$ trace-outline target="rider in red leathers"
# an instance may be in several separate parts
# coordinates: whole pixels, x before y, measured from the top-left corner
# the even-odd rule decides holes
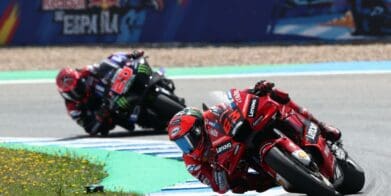
[[[173,117],[168,126],[168,133],[170,140],[175,141],[184,153],[183,158],[188,172],[198,179],[201,182],[211,187],[216,192],[222,194],[230,190],[235,193],[243,193],[249,190],[254,190],[261,192],[271,187],[276,186],[273,179],[266,174],[256,174],[248,172],[248,167],[244,166],[230,175],[216,164],[214,157],[216,156],[216,150],[211,147],[211,142],[209,138],[213,136],[218,136],[218,131],[214,129],[217,128],[220,114],[224,113],[228,106],[224,104],[220,104],[203,113],[197,109],[193,108],[186,108]]]
[[[114,122],[109,110],[102,102],[106,92],[105,84],[108,83],[109,78],[106,78],[110,72],[112,72],[116,69],[126,66],[133,68],[132,65],[132,60],[143,56],[143,51],[135,51],[132,53],[116,53],[110,56],[98,64],[89,65],[81,69],[74,69],[67,67],[60,70],[56,78],[56,84],[59,92],[65,100],[66,109],[71,118],[77,122],[77,124],[84,128],[86,132],[91,135],[95,135],[99,133],[106,133],[115,127],[115,124],[119,124],[119,122]],[[127,129],[132,129],[135,127],[126,123],[120,125]],[[137,80],[144,80],[143,75],[139,73]],[[136,91],[140,90],[135,84]]]
[[[220,131],[223,125],[224,119],[232,109],[229,104],[222,103],[214,106],[203,112],[195,108],[186,108],[182,111],[176,114],[171,120],[167,129],[170,140],[175,142],[179,148],[183,151],[183,158],[188,172],[205,184],[210,186],[214,191],[222,194],[230,190],[235,193],[242,193],[253,190],[258,192],[262,192],[278,184],[266,173],[255,173],[249,172],[249,166],[245,164],[239,164],[239,167],[231,174],[229,174],[217,164],[216,155],[225,149],[214,149],[211,144],[225,136]],[[340,131],[332,126],[328,126],[314,118],[306,109],[300,107],[290,99],[288,94],[275,88],[273,83],[262,80],[255,85],[253,89],[244,89],[247,91],[258,96],[263,96],[268,94],[277,102],[281,104],[287,104],[303,115],[319,125],[322,134],[329,141],[334,142],[340,139],[341,135]]]

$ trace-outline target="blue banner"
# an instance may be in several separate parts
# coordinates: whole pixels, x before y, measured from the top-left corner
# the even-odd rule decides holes
[[[237,0],[97,0],[1,0],[0,5],[0,45],[35,45],[113,43],[125,44],[129,43],[182,42],[205,42],[212,43],[235,42],[256,42],[293,39],[297,40],[314,39],[328,39],[332,40],[345,39],[352,39],[351,35],[354,29],[354,24],[352,17],[357,15],[355,11],[345,23],[334,22],[338,20],[344,21],[345,14],[350,10],[352,0]],[[384,0],[386,7],[390,5]],[[378,17],[372,20],[379,21]],[[388,7],[382,10],[388,11]],[[360,2],[365,0],[355,0]]]
[[[265,36],[267,27],[271,19],[272,2],[267,0],[247,0],[245,4],[239,0],[216,0],[212,1],[204,0],[129,0],[50,0],[30,1],[3,0],[0,4],[2,16],[9,24],[1,26],[3,32],[3,44],[21,45],[28,44],[46,44],[81,43],[125,43],[148,42],[217,42],[250,41],[262,40]],[[12,10],[16,11],[13,15]]]

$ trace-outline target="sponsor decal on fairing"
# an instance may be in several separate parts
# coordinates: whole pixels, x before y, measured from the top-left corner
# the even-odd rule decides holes
[[[240,145],[236,145],[234,151],[234,155],[237,155],[238,151],[239,153]]]
[[[258,107],[258,99],[256,98],[252,98],[250,102],[250,105],[247,112],[247,116],[251,118],[255,117],[256,110]]]
[[[315,123],[311,122],[307,130],[306,137],[309,140],[314,143],[315,141],[316,143],[316,139],[318,135],[318,127]]]
[[[309,166],[308,165],[310,164],[311,160],[307,153],[305,151],[301,150],[297,150],[293,152],[292,155],[294,157],[298,160],[305,165]]]
[[[217,147],[216,150],[217,154],[219,154],[223,153],[227,151],[231,148],[232,148],[232,143],[230,142],[226,142],[228,143],[225,143]]]
[[[264,117],[265,116],[261,115],[251,124],[254,126],[258,125]]]

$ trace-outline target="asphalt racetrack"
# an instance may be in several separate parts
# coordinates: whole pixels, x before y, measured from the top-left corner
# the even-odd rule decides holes
[[[258,79],[265,79],[275,82],[277,87],[290,93],[291,98],[301,105],[306,107],[321,120],[339,127],[343,132],[343,138],[345,146],[351,156],[355,158],[364,169],[366,173],[366,184],[361,195],[388,195],[391,191],[389,184],[391,180],[391,138],[391,74],[344,74],[340,75],[290,76],[275,76],[240,78],[190,79],[178,79],[174,80],[177,87],[177,94],[186,98],[187,104],[191,106],[201,107],[202,101],[211,102],[210,98],[215,91],[226,90],[232,87],[241,88],[252,86]],[[54,83],[46,83],[38,84],[0,84],[0,137],[42,137],[71,138],[86,137],[83,130],[79,127],[67,116],[62,98],[57,93]],[[129,134],[120,129],[116,129],[110,136],[139,139],[167,140],[167,135],[150,131],[137,131],[133,134]]]

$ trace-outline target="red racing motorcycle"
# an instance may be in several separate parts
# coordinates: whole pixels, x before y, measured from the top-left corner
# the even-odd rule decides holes
[[[237,89],[231,89],[228,93],[229,103],[233,109],[227,112],[221,122],[225,135],[212,142],[212,147],[217,150],[216,163],[225,170],[228,174],[232,174],[243,162],[257,172],[265,172],[273,178],[288,192],[304,193],[310,195],[330,195],[353,194],[358,192],[364,187],[365,177],[363,169],[349,156],[340,143],[330,143],[321,135],[318,126],[286,105],[282,105],[272,99],[268,95],[259,97]]]

